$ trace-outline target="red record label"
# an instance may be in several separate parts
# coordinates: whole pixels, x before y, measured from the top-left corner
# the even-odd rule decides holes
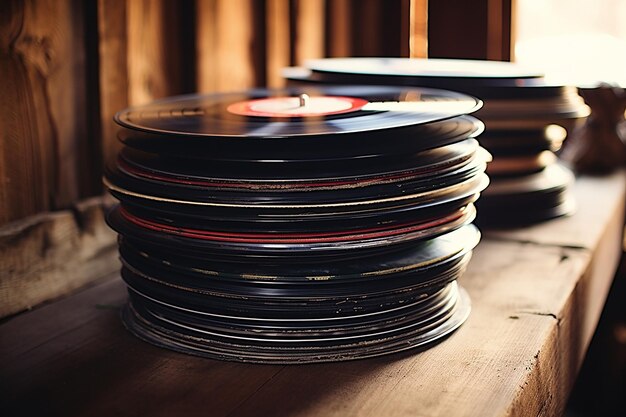
[[[244,101],[228,105],[227,110],[231,113],[246,116],[269,117],[317,117],[347,113],[359,110],[369,103],[367,100],[358,98],[338,96],[316,96],[310,97],[305,94],[295,97],[275,97]]]

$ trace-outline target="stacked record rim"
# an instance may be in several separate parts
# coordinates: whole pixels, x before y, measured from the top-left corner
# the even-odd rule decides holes
[[[285,77],[294,85],[318,83],[331,84],[350,82],[354,84],[418,86],[446,88],[474,95],[484,101],[484,106],[476,115],[485,123],[486,129],[479,139],[481,143],[494,157],[487,171],[492,183],[484,193],[478,205],[478,223],[488,226],[512,226],[532,223],[570,214],[575,206],[569,191],[574,180],[573,174],[559,163],[554,152],[559,149],[569,131],[590,112],[575,88],[545,83],[542,74],[510,63],[481,61],[430,59],[374,58],[336,58],[310,61],[305,68],[289,68],[284,71]]]
[[[242,93],[174,97],[117,113],[120,140],[125,144],[116,161],[107,168],[105,183],[120,203],[108,216],[108,222],[119,234],[119,248],[123,265],[122,276],[128,287],[129,301],[122,318],[132,333],[156,345],[191,354],[229,360],[266,363],[300,363],[334,361],[370,357],[427,345],[458,329],[470,312],[469,298],[455,280],[464,272],[480,236],[472,224],[475,214],[474,202],[488,182],[485,172],[488,155],[473,138],[482,131],[482,123],[468,114],[481,107],[479,99],[443,90],[388,87],[331,87],[281,90],[253,90]]]

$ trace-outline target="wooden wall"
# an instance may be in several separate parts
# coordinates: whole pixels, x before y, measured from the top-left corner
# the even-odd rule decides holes
[[[409,34],[425,29],[425,25],[409,25],[411,8],[425,13],[426,0],[377,0],[1,0],[0,5],[0,211],[0,317],[18,312],[52,297],[59,296],[118,268],[115,251],[115,236],[103,223],[104,200],[100,177],[104,161],[113,157],[119,148],[112,117],[120,109],[170,95],[199,91],[205,92],[241,89],[257,86],[282,86],[281,67],[300,64],[306,59],[328,56],[409,56]],[[96,266],[87,268],[87,260]]]
[[[104,162],[112,158],[120,148],[112,116],[122,108],[181,93],[227,91],[261,86],[282,87],[281,68],[300,64],[309,58],[352,56],[417,56],[505,59],[509,57],[512,0],[443,1],[403,0],[1,0],[0,5],[0,199],[0,318],[53,298],[118,269],[114,234],[103,222],[105,207],[112,202],[103,197],[101,175]]]

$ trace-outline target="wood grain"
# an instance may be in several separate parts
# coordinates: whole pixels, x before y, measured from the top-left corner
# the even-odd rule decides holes
[[[1,100],[0,123],[2,134],[0,145],[0,224],[50,209],[69,207],[81,195],[79,187],[77,161],[86,156],[79,153],[82,148],[79,142],[87,137],[84,33],[83,2],[67,0],[60,1],[46,0],[18,1],[10,0],[1,3],[0,50],[0,90]]]
[[[240,90],[257,85],[257,72],[260,68],[255,61],[256,56],[253,49],[255,33],[254,17],[255,3],[251,0],[197,0],[196,4],[197,16],[197,66],[198,88],[200,92],[214,92],[234,90]]]
[[[290,7],[290,0],[267,0],[266,5],[267,47],[267,86],[274,88],[284,87],[285,81],[281,74],[282,69],[291,65],[291,58],[290,54],[291,46]]]
[[[352,4],[351,0],[335,0],[327,3],[327,25],[328,35],[326,39],[326,45],[327,55],[331,57],[347,57],[351,55],[352,51],[352,34],[350,21],[352,21]]]
[[[294,8],[296,22],[294,36],[294,41],[295,51],[294,56],[296,65],[301,65],[308,59],[321,58],[325,56],[325,9],[326,5],[324,0],[296,0]]]
[[[428,0],[411,0],[410,5],[410,58],[428,58]]]
[[[109,161],[116,156],[121,147],[121,143],[117,140],[116,135],[117,128],[113,120],[115,113],[127,107],[129,102],[128,55],[127,26],[127,2],[123,0],[98,0],[99,70],[99,96],[101,131],[103,161]]]
[[[182,48],[179,3],[163,0],[134,0],[126,3],[128,55],[129,101],[132,105],[144,104],[153,100],[180,93],[183,89],[182,59],[183,51],[193,53],[193,48]]]
[[[447,2],[430,1],[428,7],[428,56],[434,58],[454,58],[498,60],[507,61],[511,59],[511,50],[512,0],[479,0],[471,2],[467,2],[460,0],[451,0]]]
[[[4,317],[30,308],[48,300],[65,295],[80,287],[119,269],[116,250],[116,235],[104,222],[104,212],[103,201],[100,197],[81,202],[72,209],[32,216],[26,219],[7,224],[0,228],[0,317]]]
[[[182,355],[150,346],[126,333],[119,320],[119,310],[126,297],[123,284],[117,277],[79,294],[22,315],[0,325],[0,410],[5,415],[80,415],[101,416],[166,415],[259,416],[536,416],[561,415],[573,382],[594,329],[620,255],[625,184],[623,179],[583,179],[575,189],[582,208],[575,216],[565,219],[561,232],[587,224],[591,237],[584,245],[544,242],[541,229],[534,229],[540,240],[485,236],[461,281],[472,297],[473,309],[468,322],[449,338],[427,350],[353,362],[298,366],[266,366],[221,362]],[[596,205],[588,190],[602,190],[606,202],[594,211],[588,207]],[[600,215],[601,221],[592,221],[592,215]]]

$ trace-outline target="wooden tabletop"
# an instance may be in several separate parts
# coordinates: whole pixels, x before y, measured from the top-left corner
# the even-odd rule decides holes
[[[117,275],[77,294],[23,314],[0,325],[0,415],[127,416],[435,416],[545,416],[561,414],[595,328],[621,254],[626,181],[623,172],[609,177],[578,179],[575,190],[579,206],[576,215],[529,228],[485,233],[461,282],[472,298],[473,309],[469,320],[447,340],[423,352],[407,352],[374,359],[331,364],[287,366],[248,365],[192,357],[157,348],[140,341],[125,330],[118,316],[126,296],[123,284]]]

